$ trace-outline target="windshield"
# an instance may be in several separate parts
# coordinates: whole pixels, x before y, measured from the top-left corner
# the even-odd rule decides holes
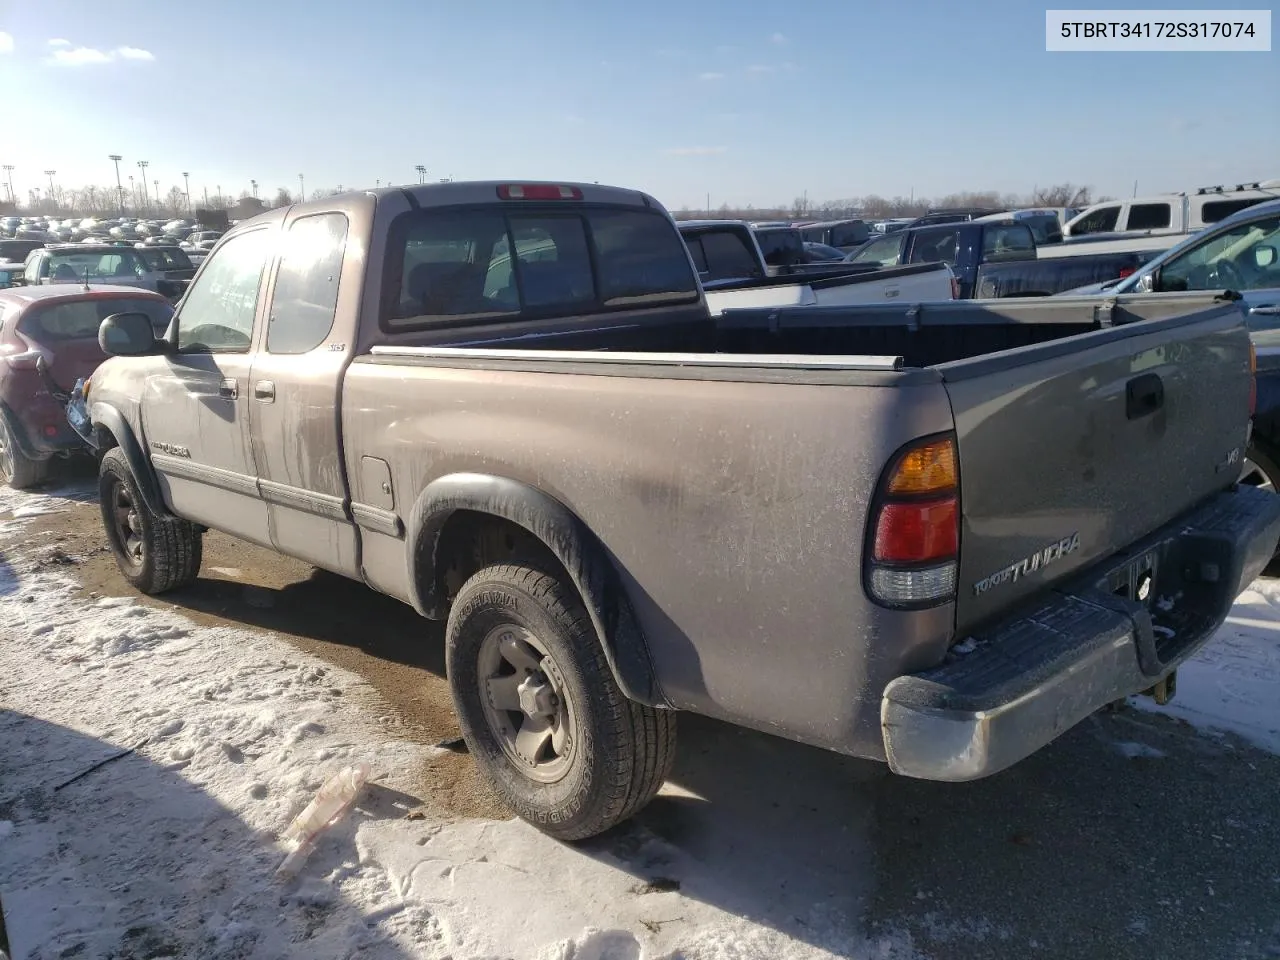
[[[121,246],[108,252],[89,251],[85,252],[59,251],[51,254],[47,275],[53,283],[66,282],[108,281],[112,279],[133,280],[141,278],[147,271],[147,267],[135,250]]]
[[[1204,230],[1190,236],[1147,264],[1138,272],[1112,287],[1115,293],[1128,293],[1138,290],[1144,278],[1160,270],[1162,286],[1166,281],[1194,283],[1203,278],[1208,279],[1210,271],[1215,274],[1218,262],[1225,259],[1237,260],[1242,252],[1267,243],[1275,244],[1274,226],[1269,234],[1263,225],[1275,223],[1279,214],[1260,220]],[[1181,289],[1209,289],[1205,287],[1189,286]]]

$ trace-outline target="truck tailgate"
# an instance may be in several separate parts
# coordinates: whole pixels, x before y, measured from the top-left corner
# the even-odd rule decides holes
[[[962,510],[956,635],[1098,558],[1116,553],[1238,478],[1247,436],[1251,383],[1249,345],[1242,312],[1236,303],[1161,296],[1117,300],[1114,316],[1117,325],[1061,341],[940,365],[952,405],[957,434]]]

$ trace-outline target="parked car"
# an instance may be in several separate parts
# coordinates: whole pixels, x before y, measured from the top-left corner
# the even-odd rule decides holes
[[[210,250],[223,235],[223,231],[211,230],[203,230],[189,234],[185,241],[188,250]]]
[[[30,253],[25,261],[24,282],[29,285],[77,283],[106,283],[131,286],[152,290],[173,299],[181,295],[185,285],[169,280],[159,271],[153,270],[134,246],[113,244],[56,244],[45,246]]]
[[[919,264],[884,271],[873,265],[851,265],[840,261],[806,264],[814,269],[802,274],[795,271],[785,273],[767,264],[757,242],[759,230],[742,221],[726,220],[680,221],[677,226],[694,262],[710,313],[715,317],[725,310],[745,307],[860,304],[904,300],[912,302],[953,298],[957,291],[954,274],[945,263]]]
[[[712,318],[676,226],[656,200],[635,190],[580,184],[458,182],[354,193],[270,211],[233,228],[209,257],[161,339],[148,319],[122,314],[104,321],[99,339],[112,354],[67,410],[101,452],[100,492],[107,540],[124,578],[155,594],[192,582],[200,567],[202,529],[211,526],[363,582],[445,622],[445,660],[463,735],[479,769],[513,811],[560,839],[588,838],[631,816],[656,793],[673,761],[676,710],[693,711],[845,753],[885,760],[900,775],[952,781],[986,777],[1017,762],[1105,704],[1141,691],[1171,695],[1176,667],[1209,639],[1280,539],[1280,499],[1242,487],[1222,464],[1241,454],[1250,422],[1250,342],[1239,307],[1212,295],[1119,299],[1110,328],[1098,329],[1093,298],[739,311]]]
[[[1088,207],[1064,225],[1063,232],[1066,237],[1077,237],[1091,233],[1148,233],[1187,234],[1196,232],[1250,206],[1280,197],[1280,178],[1246,184],[1238,184],[1232,189],[1222,186],[1198,188],[1193,194],[1177,193],[1101,202]]]
[[[103,286],[88,290],[78,284],[0,289],[0,479],[21,490],[43,481],[52,460],[88,449],[67,422],[65,407],[76,380],[90,376],[105,357],[98,343],[98,329],[104,318],[117,313],[130,313],[146,317],[158,335],[162,334],[172,315],[172,307],[162,296],[134,288]]]
[[[978,219],[991,220],[1002,220],[1009,219],[1024,223],[1030,228],[1038,247],[1059,243],[1065,239],[1063,224],[1078,212],[1072,208],[1028,208],[994,214]]]
[[[1274,492],[1280,490],[1280,199],[1248,206],[1158,256],[1126,279],[1075,289],[1070,295],[1097,294],[1122,297],[1142,293],[1173,294],[1201,291],[1230,291],[1241,298],[1257,356],[1257,407],[1250,444],[1245,457],[1243,482]]]
[[[1030,227],[1025,221],[1006,218],[981,219],[924,227],[911,227],[871,241],[848,257],[846,263],[886,266],[940,261],[949,265],[955,272],[959,286],[958,297],[985,299],[1025,296],[1048,296],[1091,281],[1110,279],[1135,270],[1158,253],[1142,241],[1122,243],[1122,250],[1099,247],[1072,249],[1066,243],[1052,246],[1053,254],[1038,249]]]
[[[805,241],[803,247],[806,258],[811,263],[827,263],[842,262],[846,256],[846,252],[823,243]]]
[[[807,223],[799,227],[804,242],[821,243],[841,250],[846,254],[852,252],[872,237],[872,229],[864,220],[858,219],[841,220]]]
[[[152,272],[158,273],[168,280],[188,281],[194,276],[195,268],[188,254],[176,244],[152,244],[140,243],[135,246],[142,260]]]
[[[24,267],[22,263],[4,262],[0,262],[0,289],[3,289],[19,285],[22,277]]]
[[[0,260],[11,262],[23,262],[31,252],[46,246],[42,240],[28,240],[14,239],[12,240],[0,240]]]

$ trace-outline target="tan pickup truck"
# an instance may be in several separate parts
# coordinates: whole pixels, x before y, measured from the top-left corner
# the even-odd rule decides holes
[[[1167,697],[1177,665],[1206,642],[1280,539],[1280,499],[1237,484],[1250,423],[1252,350],[1239,305],[1228,295],[1158,295],[1098,301],[1068,298],[729,311],[710,317],[688,252],[663,207],[639,191],[573,183],[455,183],[354,193],[272,211],[229,230],[200,269],[162,339],[140,315],[105,319],[99,341],[111,357],[72,400],[68,417],[101,452],[101,502],[108,541],[126,578],[149,594],[182,587],[198,577],[202,531],[212,527],[363,582],[446,622],[447,668],[463,733],[479,767],[514,811],[559,838],[587,838],[631,815],[657,792],[671,764],[678,710],[693,711],[852,755],[881,759],[903,775],[958,781],[996,774],[1106,704],[1139,691]]]

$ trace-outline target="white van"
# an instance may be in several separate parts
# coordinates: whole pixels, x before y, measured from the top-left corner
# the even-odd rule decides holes
[[[1194,194],[1176,193],[1093,204],[1063,226],[1064,237],[1080,237],[1089,234],[1107,233],[1168,234],[1175,235],[1193,233],[1253,204],[1280,197],[1280,179],[1237,185],[1231,189],[1221,186],[1199,188]]]

